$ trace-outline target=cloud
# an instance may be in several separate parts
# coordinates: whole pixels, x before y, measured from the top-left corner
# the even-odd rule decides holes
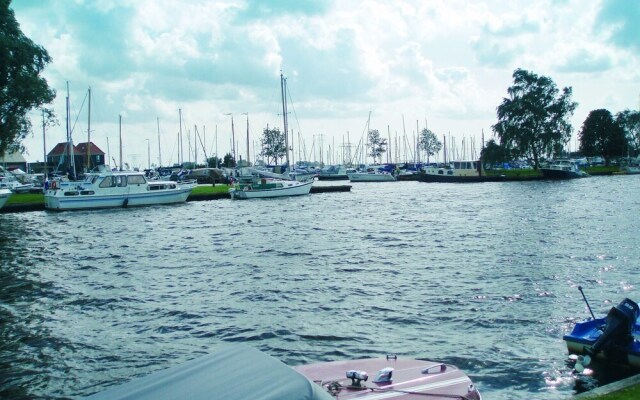
[[[614,66],[614,62],[609,54],[608,55],[604,49],[599,49],[599,52],[586,49],[578,49],[568,56],[561,64],[556,67],[556,70],[560,72],[573,73],[594,73],[606,71],[610,69]]]
[[[633,0],[604,0],[603,4],[594,26],[594,31],[605,30],[611,43],[623,48],[636,51],[640,50],[640,2]]]

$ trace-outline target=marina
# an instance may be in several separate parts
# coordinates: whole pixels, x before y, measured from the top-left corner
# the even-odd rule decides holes
[[[45,211],[0,214],[5,328],[3,332],[5,373],[15,378],[1,388],[4,398],[83,397],[213,352],[230,343],[245,343],[291,366],[395,354],[404,358],[425,358],[459,367],[488,399],[562,399],[620,378],[624,371],[604,370],[588,375],[575,373],[563,338],[584,316],[584,304],[576,286],[586,287],[595,315],[603,315],[622,298],[640,298],[637,287],[640,254],[636,242],[640,221],[628,213],[637,208],[637,174],[562,181],[498,182],[467,185],[410,182],[352,183],[349,191],[262,201],[235,202],[228,200],[187,202],[169,207],[142,207],[53,213]]]

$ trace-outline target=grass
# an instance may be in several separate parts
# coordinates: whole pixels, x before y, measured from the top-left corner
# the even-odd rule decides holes
[[[228,193],[229,186],[224,184],[216,184],[215,186],[209,185],[202,185],[195,187],[192,191],[192,195],[199,195],[219,193]]]
[[[619,400],[640,399],[640,385],[635,385],[637,386],[632,386],[615,392],[604,395],[595,395],[592,397],[590,396],[582,398],[588,399],[592,398],[600,400]]]

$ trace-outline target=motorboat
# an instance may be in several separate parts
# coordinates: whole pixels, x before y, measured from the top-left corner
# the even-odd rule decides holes
[[[310,180],[306,181],[288,180],[250,176],[247,178],[240,177],[238,181],[229,189],[229,193],[232,199],[272,198],[280,197],[306,195],[309,194],[314,181]]]
[[[397,181],[396,177],[391,170],[388,170],[383,167],[368,167],[358,170],[350,169],[346,172],[348,179],[352,182],[384,182]]]
[[[506,179],[501,176],[488,176],[483,173],[479,160],[462,160],[448,163],[431,165],[426,166],[423,173],[418,174],[418,180],[422,182],[464,183],[499,181],[503,181]]]
[[[318,176],[318,180],[348,180],[347,172],[347,168],[342,165],[331,165],[326,167],[321,170]]]
[[[481,400],[481,395],[469,377],[454,366],[435,362],[391,357],[331,362],[291,367],[274,358],[245,344],[229,345],[216,352],[114,387],[90,396],[85,400],[154,399],[188,399],[195,400],[214,399],[237,400],[251,399],[260,400],[304,399],[313,400],[380,399],[457,399]]]
[[[13,193],[10,189],[9,189],[4,188],[0,189],[0,209],[4,206]]]
[[[611,308],[606,317],[596,318],[587,303],[592,319],[577,323],[569,334],[563,336],[570,354],[577,355],[576,369],[580,370],[589,365],[594,358],[606,363],[621,364],[640,369],[640,309],[637,303],[625,297],[617,306]],[[580,292],[584,294],[579,286]]]
[[[112,171],[104,170],[100,172],[86,174],[85,181],[59,181],[55,180],[49,183],[44,196],[46,208],[52,210],[69,210],[107,208],[181,203],[186,201],[192,190],[197,185],[195,181],[180,182],[168,181],[148,181],[143,172],[131,171]]]
[[[572,160],[554,160],[547,166],[540,168],[542,174],[545,179],[559,180],[568,179],[573,179],[586,177],[590,176],[586,172],[581,170],[576,162]]]
[[[9,189],[15,193],[26,193],[32,190],[35,186],[31,183],[23,183],[13,176],[9,175],[0,176],[0,189]]]

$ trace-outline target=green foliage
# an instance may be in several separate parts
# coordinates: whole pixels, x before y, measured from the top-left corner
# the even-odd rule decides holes
[[[510,153],[505,147],[497,143],[495,139],[491,139],[484,147],[481,154],[481,158],[483,165],[487,165],[500,164],[512,160]]]
[[[430,156],[434,156],[435,154],[439,153],[442,148],[442,143],[438,139],[435,133],[430,130],[426,128],[421,131],[419,138],[419,148],[425,152],[427,156],[427,163],[431,162],[430,161]]]
[[[609,165],[611,158],[624,155],[627,145],[624,131],[614,119],[611,113],[605,109],[592,110],[583,123],[582,128],[579,134],[580,142],[580,150],[583,155],[588,157],[597,156],[602,156],[605,160],[605,165]]]
[[[571,101],[572,89],[566,87],[560,92],[551,78],[540,76],[526,70],[516,69],[513,74],[514,83],[508,90],[509,98],[504,98],[501,105],[497,107],[498,122],[492,128],[499,138],[502,146],[510,152],[514,158],[525,158],[531,162],[537,170],[540,158],[556,156],[561,152],[565,144],[570,140],[572,128],[569,119],[578,104]]]
[[[624,130],[629,148],[629,152],[631,156],[638,156],[640,153],[640,112],[636,111],[626,110],[617,114],[616,119],[619,126]]]
[[[382,162],[382,154],[386,152],[387,148],[387,140],[384,138],[382,138],[378,130],[375,129],[368,132],[368,142],[370,146],[370,150],[368,155],[374,159],[374,162],[379,159],[380,163]]]
[[[21,142],[31,130],[31,122],[27,116],[28,112],[33,109],[52,102],[55,97],[55,91],[49,88],[47,82],[40,74],[51,59],[46,50],[42,47],[37,45],[23,34],[13,12],[10,8],[10,0],[0,0],[0,155],[4,154],[6,150],[12,151],[21,150]],[[45,110],[45,116],[50,122],[55,119],[51,110]]]
[[[236,162],[231,153],[228,153],[224,156],[223,161],[223,166],[229,168],[235,168],[236,166]]]
[[[224,164],[223,160],[221,160],[216,156],[215,156],[207,159],[207,166],[210,168],[219,168],[219,167],[224,165]]]
[[[280,160],[286,155],[285,136],[278,128],[269,129],[268,127],[263,130],[263,134],[261,141],[262,150],[260,155],[266,158],[268,164],[269,163],[278,164],[278,160]]]

